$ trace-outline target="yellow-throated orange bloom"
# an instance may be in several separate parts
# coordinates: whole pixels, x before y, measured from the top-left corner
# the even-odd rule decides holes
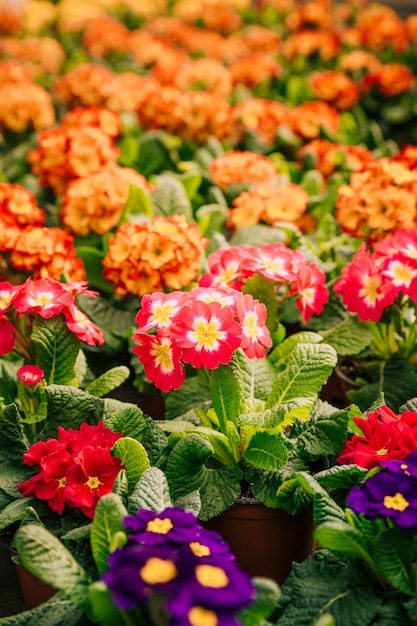
[[[39,207],[35,196],[25,188],[19,184],[15,183],[6,183],[0,182],[0,217],[2,224],[15,225],[19,227],[30,225],[44,226],[45,218],[45,212]]]
[[[334,107],[326,102],[318,100],[307,101],[289,110],[288,115],[288,121],[294,133],[306,139],[315,139],[319,137],[321,128],[325,128],[328,132],[332,133],[338,130],[340,125],[340,115],[338,110]]]
[[[309,57],[316,55],[321,59],[325,61],[329,61],[335,58],[339,51],[340,47],[339,41],[336,32],[324,30],[305,30],[303,31],[294,33],[289,36],[283,44],[283,54],[285,58],[291,60],[298,56]]]
[[[188,55],[185,51],[179,50],[174,51],[169,43],[162,38],[154,34],[143,28],[139,28],[129,32],[128,38],[128,50],[132,57],[139,66],[145,67],[149,67],[157,62],[162,60],[166,57],[171,57],[173,52],[178,53],[176,59],[180,56],[184,59],[188,59]]]
[[[358,13],[356,21],[356,25],[361,34],[361,44],[371,50],[381,50],[388,47],[392,47],[397,53],[405,50],[408,44],[408,38],[406,25],[393,8],[376,3],[371,3],[370,5],[363,8]]]
[[[104,58],[112,53],[123,53],[128,51],[129,31],[127,27],[118,19],[109,15],[102,15],[91,19],[86,26],[82,36],[82,46],[91,56],[99,59]]]
[[[197,88],[218,93],[226,97],[230,96],[232,89],[232,77],[229,69],[224,66],[222,62],[216,59],[208,58],[203,58],[199,59],[186,61],[177,68],[173,76],[173,84],[179,88],[185,90],[193,89]],[[154,75],[158,78],[158,72]]]
[[[56,195],[63,194],[70,180],[88,175],[97,172],[107,165],[114,165],[121,153],[111,137],[98,128],[93,126],[69,127],[62,126],[43,131],[38,138],[38,147],[29,152],[27,158],[31,166],[31,170],[34,175],[39,177],[40,185],[51,187]]]
[[[309,196],[299,185],[285,180],[281,180],[273,183],[257,186],[247,191],[242,192],[238,197],[233,200],[233,207],[230,211],[228,224],[234,229],[238,229],[244,226],[250,226],[262,222],[273,225],[279,222],[285,222],[300,225],[307,208]]]
[[[137,223],[127,222],[120,226],[109,240],[109,249],[103,261],[103,276],[112,284],[117,295],[124,296],[131,294],[141,296],[154,291],[179,290],[191,284],[197,277],[201,255],[208,244],[208,240],[203,238],[196,223],[188,223],[184,215],[172,215],[168,217],[158,216],[149,221]]]
[[[259,135],[262,140],[269,144],[274,144],[276,139],[277,133],[280,127],[288,124],[289,118],[289,111],[285,105],[277,101],[261,98],[247,98],[237,103],[233,108],[233,114],[239,134],[243,135],[248,131],[252,131]]]
[[[204,27],[208,30],[218,32],[225,35],[240,27],[242,23],[242,17],[234,7],[229,3],[222,0],[203,0],[197,3],[193,0],[186,2],[181,2],[174,4],[174,14],[187,23],[193,24],[197,22],[203,22]]]
[[[285,17],[285,24],[288,29],[294,31],[300,31],[304,29],[310,29],[314,28],[326,30],[332,26],[331,3],[329,0],[310,0],[309,2],[297,4],[294,11],[292,11]]]
[[[417,42],[417,14],[413,14],[406,17],[405,22],[406,30],[408,38],[412,43],[416,44]]]
[[[340,69],[345,72],[355,74],[366,72],[373,72],[379,69],[382,64],[379,58],[375,55],[365,50],[357,49],[349,52],[342,56],[339,61]]]
[[[140,174],[133,169],[117,166],[111,166],[103,169],[96,173],[71,181],[64,194],[61,205],[60,216],[63,224],[73,235],[85,236],[92,232],[103,235],[109,232],[118,225],[125,205],[128,199],[131,185],[142,188],[148,192],[152,191],[154,187]]]
[[[28,67],[35,77],[58,74],[60,71],[66,59],[66,54],[64,49],[60,43],[52,37],[43,36],[43,37],[28,36],[23,38],[7,37],[0,39],[0,54],[5,55],[19,62]]]
[[[309,77],[307,82],[315,97],[328,103],[340,110],[348,110],[354,107],[358,103],[360,95],[360,90],[356,83],[345,73],[334,70],[323,70],[312,73]]]
[[[14,83],[4,84],[0,86],[0,127],[4,127],[14,132],[21,132],[27,130],[40,130],[48,128],[55,123],[55,111],[52,99],[49,93],[42,87],[36,84],[23,81],[19,83]]]
[[[368,91],[372,87],[385,96],[394,96],[411,91],[415,84],[414,74],[410,68],[403,64],[394,62],[382,65],[373,72],[366,74],[363,80],[363,85],[364,91]]]
[[[252,51],[233,61],[230,65],[231,80],[235,84],[242,84],[251,89],[263,81],[268,79],[277,78],[282,75],[282,67],[269,53],[261,51]]]
[[[35,279],[49,277],[60,281],[64,275],[69,281],[78,281],[86,279],[86,272],[82,260],[77,257],[72,235],[57,227],[41,227],[29,226],[20,230],[13,247],[10,251],[9,262],[12,268],[19,271],[28,273]]]
[[[347,145],[322,139],[316,139],[301,147],[297,153],[297,160],[301,165],[307,156],[312,160],[314,169],[316,169],[326,178],[330,176],[337,171],[344,170],[356,170],[361,168],[364,164],[375,160],[371,151],[364,146]]]
[[[145,79],[134,72],[127,71],[114,75],[112,79],[107,86],[107,94],[105,102],[105,106],[116,113],[127,112],[135,112],[137,109],[142,99],[142,91]]]
[[[262,184],[270,182],[277,177],[277,172],[274,163],[266,156],[254,152],[233,150],[226,153],[212,160],[209,166],[209,170],[213,183],[223,189],[227,189],[230,185],[237,184]]]
[[[366,238],[370,241],[374,241],[400,228],[415,228],[417,223],[417,171],[410,170],[403,163],[386,158],[382,158],[368,164],[361,169],[351,173],[348,185],[340,185],[338,192],[335,217],[343,231],[355,237]]]
[[[98,128],[110,137],[117,138],[121,132],[121,121],[119,115],[105,107],[97,106],[85,106],[83,107],[76,107],[67,112],[61,119],[61,126],[72,127],[90,126]]]
[[[24,66],[21,62],[11,59],[0,60],[0,87],[9,84],[30,84],[34,82],[33,72],[26,66]]]
[[[107,95],[108,97],[108,85],[111,81],[113,77],[112,71],[102,65],[91,63],[81,63],[68,72],[56,78],[52,86],[53,93],[59,102],[70,108],[77,106],[90,105],[98,105],[105,106]]]

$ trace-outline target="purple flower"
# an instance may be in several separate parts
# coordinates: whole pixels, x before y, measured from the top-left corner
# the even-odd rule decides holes
[[[103,578],[111,593],[114,603],[123,610],[128,610],[138,605],[148,603],[151,593],[174,593],[177,587],[183,583],[191,564],[186,559],[171,548],[159,545],[153,546],[143,546],[135,542],[129,542],[109,555],[109,564],[110,568]]]
[[[389,517],[397,526],[405,528],[413,532],[417,532],[417,484],[411,475],[401,468],[402,463],[393,466],[393,462],[389,462],[389,467],[385,466],[377,473],[371,476],[360,485],[352,489],[349,494],[346,503],[354,512],[362,514],[367,518],[382,517]]]
[[[202,606],[190,604],[185,602],[177,605],[175,614],[171,613],[170,626],[193,626],[196,624],[214,624],[217,626],[241,626],[241,622],[236,619],[236,611],[231,611],[208,609]]]
[[[245,572],[234,562],[227,558],[216,557],[204,558],[196,564],[190,572],[190,577],[187,586],[182,587],[181,591],[167,606],[174,615],[183,610],[183,605],[192,606],[196,605],[215,610],[235,611],[250,603],[253,598],[254,590],[250,576]]]
[[[392,471],[396,471],[401,470],[415,479],[417,479],[417,451],[412,451],[403,459],[388,461],[382,464],[385,469]]]
[[[139,510],[135,515],[131,515],[124,518],[124,525],[131,529],[130,538],[142,544],[153,545],[164,543],[168,541],[180,544],[187,543],[196,539],[201,529],[194,514],[178,508],[170,507],[159,513],[149,510]]]
[[[200,526],[199,528],[199,532],[196,538],[189,542],[188,545],[192,553],[197,559],[201,559],[215,555],[220,555],[224,558],[228,558],[233,561],[235,560],[235,556],[231,551],[229,544],[222,539],[221,535],[214,531],[208,530]]]

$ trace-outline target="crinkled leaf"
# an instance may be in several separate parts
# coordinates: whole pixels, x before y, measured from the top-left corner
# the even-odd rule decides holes
[[[195,215],[201,234],[205,237],[211,238],[213,234],[222,230],[228,216],[227,207],[214,203],[212,204],[206,204],[201,206],[196,210]]]
[[[244,456],[245,461],[260,469],[267,470],[279,470],[286,462],[288,458],[288,453],[285,444],[281,438],[266,432],[258,432],[251,438],[248,446],[245,451]]]
[[[315,537],[318,543],[323,547],[332,550],[338,551],[356,556],[362,559],[370,565],[372,558],[370,557],[371,547],[371,543],[364,534],[357,529],[342,521],[334,521],[322,524],[316,528]]]
[[[121,459],[121,463],[126,472],[128,487],[128,493],[132,493],[138,481],[142,474],[150,465],[149,458],[143,445],[139,442],[129,437],[122,437],[112,446],[112,454]]]
[[[200,491],[202,506],[200,514],[201,519],[209,519],[230,507],[240,494],[240,482],[243,474],[237,467],[229,466],[212,467],[209,462],[213,455],[214,451],[212,446],[209,442],[194,434],[191,434],[177,442],[170,455],[167,463],[166,472],[171,494],[174,501],[194,491]]]
[[[123,524],[123,518],[127,515],[127,511],[120,498],[115,494],[110,493],[99,499],[95,512],[91,528],[90,539],[92,554],[100,576],[106,572],[108,568],[108,557],[110,553],[113,537],[118,532],[124,529]]]
[[[296,345],[289,358],[286,368],[281,372],[277,376],[266,404],[266,408],[270,408],[298,398],[315,398],[330,375],[337,362],[337,354],[332,347],[321,343],[316,344],[302,344]]]
[[[207,377],[194,376],[186,379],[180,389],[173,394],[168,394],[165,401],[166,415],[166,419],[170,420],[176,417],[181,416],[189,410],[199,407],[211,402],[210,390]]]
[[[71,428],[78,429],[83,422],[93,425],[98,423],[103,417],[104,401],[89,394],[77,388],[63,385],[50,385],[45,388],[45,393],[47,397],[48,407],[48,417],[42,432],[43,438],[53,437],[56,438],[58,431],[58,426],[65,425],[65,428]]]
[[[131,184],[128,199],[125,205],[120,223],[122,223],[128,219],[132,215],[144,215],[147,217],[153,217],[153,210],[150,195],[149,193],[140,187]]]
[[[291,432],[291,436],[297,439],[297,445],[300,452],[304,455],[312,457],[317,457],[329,455],[338,455],[344,446],[349,420],[349,410],[343,410],[339,411],[322,402],[317,401],[313,407],[308,422],[298,421]]]
[[[395,588],[409,595],[413,595],[414,591],[411,579],[412,566],[414,558],[416,545],[416,537],[411,533],[407,533],[399,528],[391,528],[381,533],[374,542],[372,548],[372,556],[379,573],[388,582]]]
[[[145,469],[130,496],[128,502],[128,513],[134,514],[141,509],[148,509],[156,512],[160,512],[165,508],[172,506],[172,502],[167,479],[162,471],[159,468],[153,467]]]
[[[337,352],[340,356],[347,355],[358,354],[364,350],[371,343],[372,335],[368,327],[356,316],[350,316],[341,320],[339,324],[327,331],[321,331],[325,342],[334,347]]]
[[[63,315],[58,315],[46,320],[40,317],[34,321],[31,339],[34,344],[36,352],[36,362],[38,366],[44,370],[44,377],[49,384],[73,384],[75,377],[74,365],[77,357],[80,345],[80,340],[68,329],[65,319]]]
[[[291,354],[297,345],[306,344],[313,344],[320,343],[324,340],[321,334],[309,331],[303,331],[301,332],[293,333],[276,346],[272,352],[268,356],[268,360],[274,364],[276,368],[282,369],[287,363]]]
[[[318,482],[312,475],[306,472],[299,472],[295,477],[306,492],[314,497],[314,520],[316,526],[320,526],[325,523],[333,523],[337,524],[342,523],[346,523],[346,517],[343,509],[335,503],[329,494]]]
[[[76,604],[67,599],[63,595],[58,593],[46,602],[35,608],[29,611],[24,611],[20,613],[6,617],[0,618],[0,626],[77,626],[82,618],[83,612]]]
[[[184,214],[188,219],[192,219],[192,208],[184,187],[180,181],[171,175],[164,174],[156,177],[156,187],[153,192],[151,198],[152,207],[155,215],[159,215],[168,216],[176,214]]]
[[[86,572],[63,543],[45,528],[37,524],[27,524],[19,528],[15,535],[14,542],[21,564],[37,577],[45,583],[62,592],[78,606],[86,608],[89,582],[91,582]]]
[[[278,604],[277,619],[278,626],[311,626],[317,622],[323,614],[330,614],[334,616],[336,625],[347,626],[368,626],[373,623],[382,602],[380,590],[370,578],[369,572],[363,568],[363,564],[359,561],[344,562],[326,551],[320,551],[300,564],[294,564],[289,577],[281,588],[282,596]]]
[[[114,432],[122,433],[124,437],[130,437],[142,443],[145,437],[147,429],[147,420],[140,409],[134,406],[129,406],[108,416],[106,416],[104,421],[107,428],[111,429]]]
[[[129,378],[130,372],[126,366],[117,366],[112,368],[94,380],[85,390],[85,392],[97,397],[101,397],[109,393],[119,386]]]
[[[228,419],[237,426],[237,417],[244,406],[244,398],[242,386],[238,377],[228,365],[220,365],[217,369],[213,370],[210,377],[210,389],[214,409],[218,418],[221,432],[226,433]]]

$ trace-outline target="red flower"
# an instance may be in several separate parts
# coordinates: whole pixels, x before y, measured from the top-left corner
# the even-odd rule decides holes
[[[87,517],[93,518],[95,509],[99,498],[111,492],[117,476],[121,468],[121,462],[119,458],[111,456],[110,451],[107,449],[90,446],[85,446],[74,459],[74,463],[68,467],[66,478],[66,490],[65,494],[69,504],[74,507],[80,508]]]
[[[234,350],[240,346],[241,340],[241,326],[235,321],[232,310],[228,307],[223,307],[217,302],[206,303],[201,301],[194,301],[183,308],[177,318],[174,328],[176,345],[182,349],[181,359],[186,363],[190,363],[195,368],[207,367],[214,370],[221,364],[226,364],[230,362]]]
[[[0,316],[0,356],[7,354],[12,351],[15,345],[16,341],[13,335],[15,328],[4,316]]]
[[[397,416],[387,407],[383,406],[379,410],[372,413],[367,413],[367,418],[354,417],[353,420],[363,433],[363,436],[355,434],[346,442],[345,447],[337,459],[340,464],[351,463],[356,464],[363,468],[370,469],[377,466],[386,461],[405,458],[409,452],[417,448],[417,414],[409,411]]]
[[[143,332],[137,332],[132,337],[141,344],[132,348],[133,353],[137,355],[139,360],[144,366],[145,373],[149,381],[153,383],[160,389],[165,392],[179,389],[185,380],[185,371],[183,366],[180,361],[181,351],[173,342],[170,336],[162,335],[149,335]]]
[[[105,427],[104,423],[100,422],[96,425],[90,425],[85,422],[80,425],[79,430],[73,429],[66,430],[60,426],[58,428],[58,442],[65,444],[67,450],[71,453],[78,453],[86,446],[91,446],[103,448],[110,450],[117,440],[124,436],[120,433],[114,432]]]
[[[74,300],[73,296],[66,290],[65,291],[59,282],[49,278],[34,280],[28,278],[18,291],[13,301],[15,307],[18,314],[29,313],[36,313],[46,319],[50,318],[61,313],[64,307],[71,305]]]
[[[249,358],[264,358],[266,354],[266,347],[270,348],[272,345],[272,340],[269,331],[266,326],[267,311],[265,305],[254,299],[249,293],[240,297],[237,304],[239,319],[242,325],[242,334],[241,347],[245,353]]]
[[[31,385],[35,385],[39,383],[42,379],[44,375],[44,370],[35,365],[26,365],[19,368],[17,374],[24,384]]]

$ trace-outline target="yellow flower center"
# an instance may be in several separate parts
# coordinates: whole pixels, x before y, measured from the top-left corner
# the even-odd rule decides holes
[[[397,492],[394,496],[388,496],[388,495],[384,497],[384,506],[389,509],[393,509],[399,511],[403,511],[409,506],[409,502],[405,499],[403,495]]]
[[[97,489],[101,483],[98,477],[89,477],[86,483],[89,488],[92,489]]]
[[[140,576],[145,583],[152,584],[157,584],[166,583],[174,579],[178,573],[175,565],[172,561],[168,561],[155,557],[151,557],[140,570]]]
[[[217,589],[226,587],[229,582],[226,572],[220,567],[215,566],[207,564],[197,565],[195,570],[197,581],[203,586]]]
[[[169,342],[164,342],[154,347],[152,352],[155,358],[156,365],[160,367],[163,372],[170,373],[173,368],[173,363],[171,353],[171,347]]]
[[[172,521],[168,518],[160,519],[161,518],[156,518],[148,522],[146,529],[149,533],[150,532],[157,534],[167,534],[173,527]]]
[[[216,319],[212,319],[207,322],[205,318],[196,319],[195,327],[196,329],[190,333],[193,339],[197,341],[197,348],[201,349],[204,347],[208,349],[216,349],[219,339],[223,337],[224,333],[218,330],[218,324]]]
[[[393,262],[390,267],[393,278],[395,284],[399,284],[404,285],[408,287],[415,276],[415,272],[412,271],[410,267],[399,262]]]
[[[198,542],[191,542],[189,545],[191,550],[195,556],[199,557],[208,556],[211,554],[209,547]]]
[[[200,606],[195,606],[190,609],[188,615],[188,619],[191,626],[217,626],[219,622],[217,615],[212,611]]]
[[[173,305],[169,302],[165,302],[167,303],[162,303],[155,306],[155,309],[152,316],[152,321],[157,323],[163,325],[167,324],[173,311]]]
[[[244,324],[244,329],[245,333],[251,337],[252,340],[256,339],[260,331],[257,321],[257,316],[253,313],[247,313],[245,317]]]
[[[376,452],[377,455],[386,455],[388,453],[388,449],[386,448],[382,448],[377,451]]]
[[[362,288],[359,292],[359,296],[364,299],[368,306],[374,306],[378,300],[378,293],[379,281],[375,278],[371,277],[367,277]]]
[[[58,479],[58,488],[64,488],[66,485],[66,477],[61,477],[63,478]]]

